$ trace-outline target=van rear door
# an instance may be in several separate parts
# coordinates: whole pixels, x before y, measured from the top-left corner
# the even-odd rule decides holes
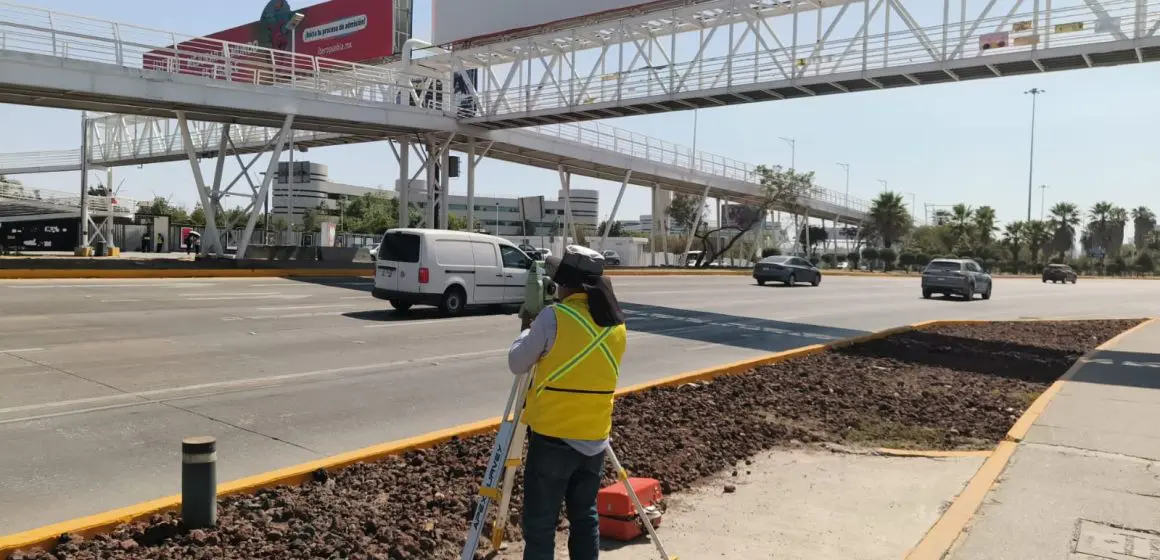
[[[421,238],[418,234],[407,232],[386,232],[380,248],[378,266],[379,274],[376,278],[376,284],[380,285],[380,281],[385,281],[381,287],[407,293],[420,293],[419,273],[421,250]],[[385,284],[394,286],[389,288]]]

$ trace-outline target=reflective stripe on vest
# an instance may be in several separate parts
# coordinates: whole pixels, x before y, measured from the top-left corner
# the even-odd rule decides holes
[[[547,385],[559,380],[565,376],[578,364],[594,352],[599,349],[610,365],[615,379],[619,378],[619,369],[616,361],[604,341],[608,336],[614,332],[615,327],[607,327],[598,333],[596,327],[575,311],[561,303],[557,303],[556,308],[575,321],[593,338],[584,348],[584,349],[545,377],[544,381],[536,388],[536,394],[538,395],[549,389]],[[573,391],[577,392],[589,392],[587,391]]]

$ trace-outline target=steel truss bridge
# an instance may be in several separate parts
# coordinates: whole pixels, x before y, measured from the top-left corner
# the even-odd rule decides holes
[[[565,191],[572,173],[618,181],[653,186],[655,202],[658,189],[748,202],[761,194],[752,166],[595,123],[577,121],[975,79],[1152,61],[1160,57],[1160,0],[943,0],[942,4],[910,0],[685,0],[665,9],[457,49],[430,49],[408,66],[366,66],[217,41],[0,2],[0,102],[110,112],[86,121],[82,152],[9,159],[7,169],[109,166],[188,159],[210,227],[204,249],[220,253],[215,215],[223,196],[250,198],[248,229],[252,231],[282,150],[289,146],[310,147],[389,140],[404,183],[425,173],[434,186],[434,163],[446,160],[450,150],[468,151],[468,192],[474,194],[474,168],[484,156],[558,170]],[[821,188],[805,201],[810,216],[857,224],[866,218],[867,204]],[[439,227],[434,209],[449,183],[428,190],[426,226]],[[232,157],[242,162],[242,173],[226,186],[221,173],[225,159]],[[271,155],[266,176],[255,183],[248,172],[263,152]],[[214,176],[207,181],[196,162],[203,157],[218,157]],[[408,169],[412,149],[419,154],[419,170]],[[466,91],[454,91],[455,77],[465,77]],[[251,192],[232,191],[244,176]],[[256,154],[247,165],[242,154]]]

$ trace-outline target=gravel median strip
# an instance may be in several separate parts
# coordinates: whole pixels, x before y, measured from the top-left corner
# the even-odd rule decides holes
[[[1033,400],[1083,354],[1141,321],[1022,322],[937,326],[762,367],[748,374],[631,394],[618,399],[612,438],[625,467],[635,475],[661,479],[666,493],[678,492],[707,476],[736,469],[755,453],[778,446],[821,443],[906,449],[971,450],[992,448]],[[332,473],[318,472],[310,484],[261,491],[255,495],[224,498],[219,507],[218,529],[185,531],[175,514],[160,515],[87,540],[64,536],[53,551],[16,552],[10,560],[334,558],[369,559],[450,559],[458,556],[493,435],[461,439],[374,463],[358,464]],[[509,538],[519,538],[520,481],[518,477]]]

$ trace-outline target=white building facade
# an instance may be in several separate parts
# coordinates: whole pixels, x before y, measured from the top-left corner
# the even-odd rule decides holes
[[[337,211],[342,200],[372,193],[393,198],[398,198],[400,183],[396,181],[394,189],[379,189],[335,183],[329,180],[327,165],[308,162],[294,162],[295,171],[292,184],[287,172],[290,165],[282,161],[273,187],[272,214],[298,225],[307,210]],[[560,189],[555,200],[544,199],[543,216],[522,216],[519,199],[514,197],[476,196],[474,200],[474,229],[495,235],[506,236],[547,236],[563,234],[566,195]],[[572,219],[579,230],[592,233],[597,230],[599,223],[599,191],[571,188],[571,209]],[[413,208],[424,211],[428,202],[425,181],[412,181],[409,197]],[[467,196],[451,194],[446,201],[449,215],[467,219]]]

